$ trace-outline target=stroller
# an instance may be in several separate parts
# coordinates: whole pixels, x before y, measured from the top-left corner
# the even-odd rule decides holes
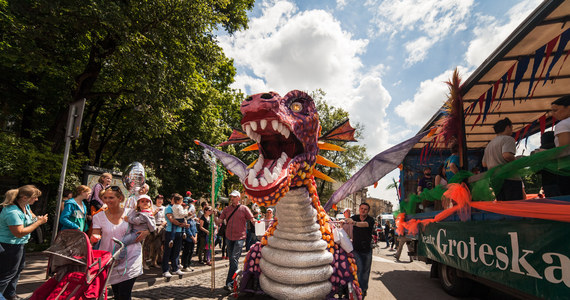
[[[88,236],[83,232],[72,229],[61,231],[57,236],[54,242],[44,253],[48,254],[49,258],[46,277],[52,277],[35,291],[29,300],[60,299],[107,299],[106,284],[116,258],[124,246],[119,240],[113,239],[118,246],[118,251],[113,255],[107,251],[97,250],[92,250]]]

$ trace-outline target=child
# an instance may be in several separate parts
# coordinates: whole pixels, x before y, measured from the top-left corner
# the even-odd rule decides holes
[[[131,210],[128,215],[124,217],[124,220],[129,223],[129,229],[123,237],[122,242],[127,246],[134,243],[138,236],[138,232],[145,230],[148,230],[153,233],[156,229],[156,225],[154,216],[151,208],[152,204],[150,197],[147,195],[141,195],[138,199],[136,205],[136,210]],[[123,251],[119,256],[119,260],[125,259],[126,255],[126,251]]]
[[[70,229],[76,229],[80,231],[87,231],[88,227],[86,220],[88,214],[87,207],[83,201],[90,198],[91,190],[87,185],[81,185],[77,187],[73,197],[65,201],[63,210],[61,213],[60,218],[61,230]]]
[[[172,211],[173,216],[178,222],[186,224],[186,219],[188,215],[188,210],[183,204],[183,199],[181,198],[175,197],[174,199],[173,197]],[[169,244],[168,244],[170,248],[173,248],[176,229],[177,225],[172,224],[173,229],[169,238],[170,239]],[[186,239],[186,230],[183,230],[182,240]]]

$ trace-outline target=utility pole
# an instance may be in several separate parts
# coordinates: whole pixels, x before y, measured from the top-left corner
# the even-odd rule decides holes
[[[64,186],[69,152],[71,141],[76,139],[79,137],[82,117],[86,100],[85,98],[70,104],[66,128],[65,141],[65,147],[59,184],[56,211],[56,216],[54,223],[52,234],[51,243],[54,241],[58,231],[58,227],[61,210],[61,205]]]

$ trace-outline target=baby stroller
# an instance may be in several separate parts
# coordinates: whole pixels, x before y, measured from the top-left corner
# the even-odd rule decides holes
[[[76,230],[71,229],[61,231],[56,238],[54,242],[44,253],[48,254],[49,258],[46,277],[52,277],[33,293],[30,300],[59,299],[107,299],[106,287],[108,276],[111,272],[114,261],[124,246],[119,240],[114,239],[118,247],[118,251],[113,255],[107,251],[97,250],[92,249],[88,236],[83,232]]]

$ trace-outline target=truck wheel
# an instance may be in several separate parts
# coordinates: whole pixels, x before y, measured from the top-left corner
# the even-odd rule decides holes
[[[463,297],[469,295],[472,289],[473,285],[473,281],[466,278],[459,277],[456,269],[452,267],[448,266],[444,264],[439,264],[439,276],[441,285],[444,290],[449,294],[453,296],[459,297]]]

